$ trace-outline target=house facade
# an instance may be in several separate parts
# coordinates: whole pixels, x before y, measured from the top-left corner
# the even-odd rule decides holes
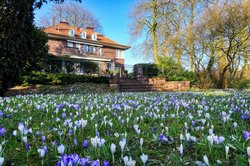
[[[84,29],[80,27],[75,27],[71,26],[66,22],[61,21],[58,25],[54,23],[52,27],[45,28],[44,31],[48,34],[48,38],[49,52],[52,56],[51,61],[56,61],[59,66],[60,66],[62,71],[66,73],[85,74],[86,72],[86,65],[83,63],[91,62],[95,63],[98,67],[95,74],[99,76],[105,76],[109,73],[115,73],[122,77],[124,69],[124,51],[130,48],[130,46],[123,45],[116,42],[99,33],[95,32],[94,28],[88,27]],[[69,63],[73,68],[74,70],[68,70]]]

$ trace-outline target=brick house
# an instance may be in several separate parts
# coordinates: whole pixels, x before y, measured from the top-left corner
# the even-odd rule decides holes
[[[94,28],[88,27],[84,29],[83,28],[70,26],[67,22],[60,22],[59,24],[55,24],[55,20],[53,20],[53,26],[44,29],[48,36],[49,53],[53,55],[52,61],[57,61],[61,68],[63,72],[69,73],[67,70],[67,64],[69,63],[73,64],[75,71],[70,73],[80,74],[84,74],[85,72],[84,66],[80,64],[88,61],[96,63],[98,67],[98,71],[95,72],[99,76],[104,76],[111,71],[115,71],[118,72],[119,76],[122,77],[124,69],[124,51],[130,48],[130,46],[123,45],[116,42],[108,38],[101,34],[94,31]]]

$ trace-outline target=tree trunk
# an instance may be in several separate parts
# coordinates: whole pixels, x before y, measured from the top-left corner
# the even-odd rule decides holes
[[[191,10],[190,23],[189,23],[190,25],[188,41],[189,42],[189,46],[190,52],[189,50],[190,61],[190,65],[191,71],[195,72],[193,71],[195,71],[194,62],[194,53],[195,55],[194,48],[194,41],[193,30],[194,18],[195,2],[196,4],[195,0],[194,0],[192,1],[191,2]]]

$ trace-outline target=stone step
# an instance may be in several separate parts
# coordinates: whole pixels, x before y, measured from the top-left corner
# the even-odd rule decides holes
[[[121,92],[146,92],[155,91],[151,89],[124,89],[126,90],[123,89],[118,90]]]

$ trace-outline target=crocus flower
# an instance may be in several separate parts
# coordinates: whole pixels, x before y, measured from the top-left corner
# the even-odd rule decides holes
[[[209,161],[207,156],[205,156],[207,155],[203,156],[203,159],[207,166],[210,166]]]
[[[106,159],[103,164],[103,166],[109,166],[109,163]]]
[[[84,149],[86,149],[88,145],[88,140],[84,140],[83,145]]]
[[[18,135],[17,134],[17,131],[15,129],[12,134],[14,136]]]
[[[155,125],[153,129],[154,133],[158,132],[157,131],[157,127]]]
[[[87,166],[88,162],[88,158],[84,158],[86,157],[82,158],[81,157],[80,162],[81,166]]]
[[[250,137],[250,132],[246,131],[244,131],[243,134],[245,140],[248,140]]]
[[[146,162],[147,162],[148,158],[148,156],[144,154],[143,154],[140,156],[143,164],[144,166]]]
[[[183,155],[183,145],[181,143],[180,148],[180,154],[182,158]]]
[[[112,143],[110,148],[113,155],[116,151],[116,145]]]
[[[250,147],[247,147],[247,153],[249,160],[250,158]]]
[[[0,134],[3,138],[4,137],[6,130],[4,127],[2,128],[0,128]]]
[[[58,152],[62,155],[64,152],[65,148],[63,144],[60,144],[57,148]]]
[[[230,146],[225,146],[226,157],[228,160],[229,147]]]
[[[46,151],[45,153],[44,149],[38,149],[38,151],[40,158],[44,158]]]
[[[25,148],[27,152],[30,148],[30,144],[26,143],[25,144]]]
[[[4,158],[2,157],[0,157],[0,166],[2,166],[4,162]]]
[[[100,166],[100,161],[98,160],[94,160],[91,162],[91,166]]]
[[[3,112],[1,110],[0,112],[0,118],[4,117],[3,116]]]
[[[42,136],[41,138],[44,143],[46,140],[46,136]]]
[[[121,139],[123,140],[119,142],[120,148],[121,146],[121,150],[123,153],[124,149],[124,148],[126,144],[126,139]]]

